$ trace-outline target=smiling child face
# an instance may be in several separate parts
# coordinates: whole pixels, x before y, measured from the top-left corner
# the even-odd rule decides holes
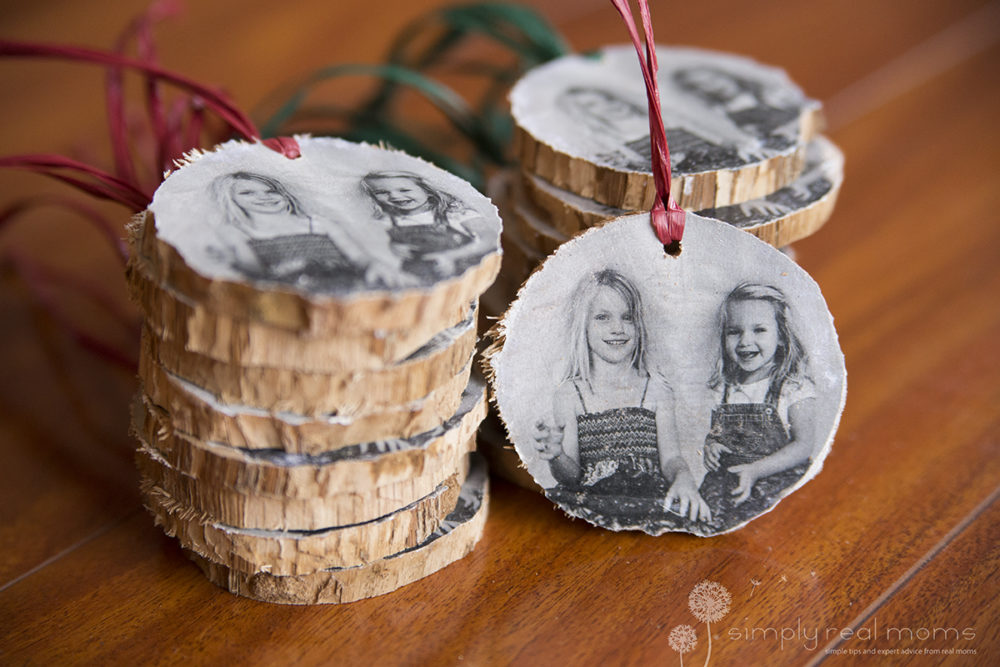
[[[406,213],[414,212],[428,203],[428,194],[418,185],[410,179],[402,177],[373,178],[368,184],[374,197],[381,204]]]
[[[636,328],[632,313],[622,295],[611,287],[600,286],[591,304],[587,324],[587,342],[592,353],[608,363],[617,364],[631,359],[636,346]]]
[[[272,187],[258,180],[241,178],[234,181],[232,188],[232,196],[235,203],[247,211],[266,214],[278,213],[287,210],[287,203],[283,195]]]
[[[730,360],[747,376],[746,381],[761,379],[770,371],[779,342],[779,334],[774,307],[766,300],[754,299],[737,301],[729,304],[727,308],[727,325],[724,334],[725,351]]]

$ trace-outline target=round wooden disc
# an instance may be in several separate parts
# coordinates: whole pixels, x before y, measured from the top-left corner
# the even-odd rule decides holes
[[[355,445],[316,455],[292,454],[276,450],[250,450],[235,448],[223,443],[202,441],[174,428],[171,424],[169,414],[147,401],[133,411],[133,426],[138,435],[174,468],[214,488],[228,488],[242,493],[293,498],[315,498],[350,492],[365,492],[391,483],[455,468],[486,413],[485,385],[474,377],[467,386],[458,410],[440,426],[410,439],[394,439]]]
[[[616,218],[628,215],[630,211],[607,205],[555,186],[534,174],[521,172],[520,187],[515,189],[516,194],[514,201],[522,206],[530,206],[532,210],[537,211],[536,215],[546,220],[561,234],[566,238],[571,237]]]
[[[404,361],[440,334],[469,320],[474,303],[455,304],[443,327],[435,328],[442,320],[429,320],[405,329],[360,329],[348,331],[300,332],[231,317],[196,304],[166,286],[156,284],[134,256],[129,262],[127,273],[132,298],[142,309],[148,326],[159,337],[185,349],[232,366],[278,368],[330,374],[379,369]]]
[[[805,144],[814,136],[821,121],[820,104],[804,96],[782,71],[735,55],[691,49],[659,47],[657,51],[662,110],[672,162],[672,194],[681,207],[694,210],[727,205],[766,195],[793,181],[802,170]],[[595,55],[569,55],[533,69],[516,84],[510,94],[517,149],[523,168],[562,188],[609,205],[629,210],[649,210],[655,197],[650,158],[649,125],[645,90],[635,51],[631,45],[604,48]]]
[[[173,499],[166,491],[146,480],[141,489],[144,504],[167,535],[177,538],[182,546],[209,560],[246,574],[264,572],[280,576],[301,575],[332,567],[353,567],[372,562],[417,545],[426,540],[440,525],[443,518],[455,509],[460,489],[458,480],[450,478],[429,495],[393,513],[375,520],[352,525],[307,531],[278,531],[250,530],[221,524]]]
[[[784,248],[817,232],[831,216],[843,181],[844,159],[842,152],[829,140],[821,136],[814,139],[807,147],[805,167],[802,174],[790,184],[764,197],[733,205],[699,211],[697,215],[733,225],[778,248]]]
[[[136,453],[136,464],[142,477],[161,489],[183,506],[216,522],[239,528],[269,530],[317,530],[372,521],[397,511],[433,493],[436,488],[456,475],[464,479],[467,453],[475,448],[474,440],[470,439],[450,470],[436,469],[426,474],[383,485],[366,491],[344,492],[320,497],[304,498],[246,493],[225,487],[217,487],[176,469],[154,448],[141,441]]]
[[[541,211],[522,198],[510,207],[511,212],[506,218],[513,226],[517,238],[537,252],[546,255],[550,254],[571,237],[565,234],[551,224],[541,215]],[[505,232],[505,236],[510,235],[509,232]]]
[[[276,449],[291,453],[314,454],[386,438],[409,438],[439,426],[457,411],[470,376],[471,360],[464,369],[421,399],[374,412],[352,413],[352,406],[343,406],[340,413],[315,416],[265,410],[242,405],[219,402],[211,393],[168,372],[147,354],[140,354],[139,374],[145,392],[154,403],[166,411],[174,428],[204,441],[217,441],[242,449]]]
[[[635,529],[654,534],[675,530],[710,536],[732,530],[767,511],[817,473],[829,452],[846,396],[846,373],[833,322],[817,284],[784,254],[732,226],[688,214],[680,257],[666,256],[646,214],[617,219],[566,242],[529,279],[496,329],[496,344],[486,352],[496,406],[517,451],[533,477],[565,512],[612,530]],[[671,486],[699,505],[702,499],[713,515],[695,520],[679,515],[679,506],[665,504]],[[757,478],[746,501],[734,505],[740,464]],[[709,443],[718,456],[718,443],[731,450],[712,470]]]
[[[698,211],[696,215],[732,224],[777,247],[782,247],[815,233],[831,216],[843,179],[843,155],[835,145],[824,137],[817,137],[807,147],[805,169],[795,181],[773,193],[750,201],[723,207]],[[522,236],[536,248],[553,250],[557,245],[589,228],[628,214],[625,210],[607,206],[555,186],[532,174],[523,174],[522,188],[515,190],[513,214],[505,213],[505,218],[513,220]]]
[[[245,405],[269,410],[311,415],[345,411],[364,413],[376,412],[421,399],[458,374],[467,366],[475,348],[478,316],[477,307],[473,307],[465,321],[440,333],[402,361],[375,370],[327,373],[258,366],[245,367],[222,361],[188,350],[182,344],[161,339],[144,327],[142,344],[146,354],[157,361],[169,372],[211,393],[219,402]]]
[[[301,157],[291,160],[259,143],[227,142],[206,153],[195,153],[160,185],[145,215],[132,226],[133,253],[147,263],[153,279],[218,312],[295,330],[322,331],[387,328],[400,329],[430,321],[438,331],[446,327],[456,304],[469,304],[490,285],[499,267],[500,220],[493,205],[468,183],[428,163],[396,151],[330,138],[300,138]]]
[[[211,581],[235,594],[266,602],[288,604],[346,603],[385,594],[430,575],[469,554],[482,536],[488,509],[488,480],[485,463],[478,459],[473,464],[468,478],[462,488],[456,508],[430,537],[418,546],[363,566],[348,568],[332,568],[302,576],[277,576],[265,573],[243,574],[192,553],[188,553]]]

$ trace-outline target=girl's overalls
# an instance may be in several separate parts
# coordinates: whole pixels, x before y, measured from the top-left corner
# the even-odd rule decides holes
[[[441,275],[434,261],[426,256],[435,252],[453,250],[472,243],[474,237],[470,234],[444,223],[427,224],[391,227],[388,231],[391,244],[395,251],[404,258],[402,264],[403,270],[428,282],[447,277]],[[472,258],[464,263],[460,260],[455,264],[456,274],[460,273],[473,264],[479,259]]]
[[[800,479],[809,465],[805,463],[757,480],[748,498],[738,505],[734,503],[735,496],[731,492],[738,487],[738,475],[728,471],[728,467],[755,462],[776,452],[788,444],[790,437],[778,413],[777,405],[782,383],[771,383],[763,403],[751,404],[729,403],[729,385],[725,385],[722,402],[713,411],[710,431],[705,440],[719,442],[730,450],[721,454],[718,469],[707,473],[698,492],[711,508],[712,520],[706,524],[716,530],[723,530],[742,523],[772,507],[778,500],[782,491]]]

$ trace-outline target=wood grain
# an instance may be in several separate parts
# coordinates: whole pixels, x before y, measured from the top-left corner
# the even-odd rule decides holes
[[[699,643],[683,664],[705,663],[707,630],[687,609],[687,594],[702,579],[722,583],[733,595],[731,610],[713,629],[712,665],[886,664],[869,658],[824,654],[833,641],[780,640],[784,628],[861,629],[869,619],[924,627],[974,627],[976,655],[944,664],[995,665],[1000,657],[1000,605],[995,601],[997,482],[1000,477],[1000,307],[1000,232],[994,162],[1000,149],[997,47],[983,48],[982,32],[996,25],[980,0],[873,0],[860,11],[834,1],[756,3],[713,0],[653,8],[658,36],[664,40],[733,51],[785,67],[806,92],[829,103],[831,136],[846,155],[846,179],[833,218],[817,234],[796,244],[799,262],[819,281],[836,320],[849,367],[849,401],[837,439],[822,474],[770,513],[735,534],[709,539],[612,534],[567,519],[540,496],[497,480],[483,539],[469,557],[388,596],[335,607],[284,608],[240,599],[212,585],[138,506],[138,481],[129,461],[128,404],[135,380],[79,349],[31,306],[22,281],[5,273],[0,287],[0,451],[4,456],[0,534],[0,662],[11,664],[242,662],[248,664],[405,664],[677,664],[666,637],[677,624],[695,625]],[[373,21],[370,5],[303,1],[296,12],[262,0],[198,3],[158,30],[164,62],[227,86],[248,107],[281,82],[327,61],[378,61],[395,29],[439,2],[387,0]],[[93,72],[47,64],[0,62],[0,81],[11,94],[0,107],[0,152],[98,150],[103,125]],[[107,248],[65,214],[54,211],[0,231],[0,256],[13,249],[89,276],[125,303],[124,279]],[[0,36],[107,44],[139,1],[131,0],[109,7],[95,2],[9,3],[0,20]],[[611,6],[600,0],[538,0],[534,5],[549,14],[579,50],[625,40]],[[0,172],[0,203],[51,187],[35,178]],[[80,313],[96,333],[121,341],[129,338],[104,312]],[[900,664],[939,664],[944,656],[884,656]],[[892,85],[867,85],[887,70]]]
[[[928,559],[919,561],[900,580],[890,599],[876,608],[865,610],[845,632],[836,633],[823,650],[824,654],[847,655],[853,663],[876,659],[884,664],[903,663],[909,660],[965,660],[972,663],[990,658],[982,655],[977,647],[985,642],[996,646],[998,629],[993,625],[980,625],[981,618],[989,615],[993,597],[992,578],[996,576],[1000,560],[996,547],[1000,515],[997,490],[961,524],[944,537]]]
[[[368,329],[415,328],[428,319],[433,322],[431,331],[436,332],[455,323],[454,313],[477,298],[495,280],[501,261],[497,239],[496,251],[483,256],[480,261],[455,277],[440,280],[424,288],[414,287],[396,291],[370,291],[338,298],[330,294],[308,294],[283,286],[261,288],[252,283],[211,278],[200,274],[186,264],[179,251],[158,236],[152,214],[148,212],[129,226],[129,244],[134,258],[143,273],[157,285],[165,285],[195,303],[240,320],[248,320],[312,335],[325,331],[351,331]],[[495,217],[490,223],[499,225]]]
[[[217,564],[233,572],[251,575],[261,572],[282,576],[293,576],[309,574],[331,567],[356,567],[387,557],[423,543],[440,525],[443,518],[454,509],[459,494],[460,479],[450,478],[433,492],[427,500],[421,499],[397,511],[372,521],[309,531],[269,531],[249,530],[218,523],[212,517],[198,513],[176,501],[161,488],[146,483],[142,485],[143,503],[166,534],[178,539],[182,546],[210,563]]]

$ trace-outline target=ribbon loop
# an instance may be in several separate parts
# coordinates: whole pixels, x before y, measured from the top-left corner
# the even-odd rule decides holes
[[[652,226],[657,237],[664,245],[665,252],[674,256],[680,253],[680,242],[683,235],[685,213],[676,203],[670,193],[671,179],[670,155],[662,115],[657,77],[658,65],[648,0],[637,0],[645,41],[643,46],[628,0],[610,0],[622,17],[637,53],[645,85],[648,103],[653,176],[656,189],[656,200],[650,213]]]

